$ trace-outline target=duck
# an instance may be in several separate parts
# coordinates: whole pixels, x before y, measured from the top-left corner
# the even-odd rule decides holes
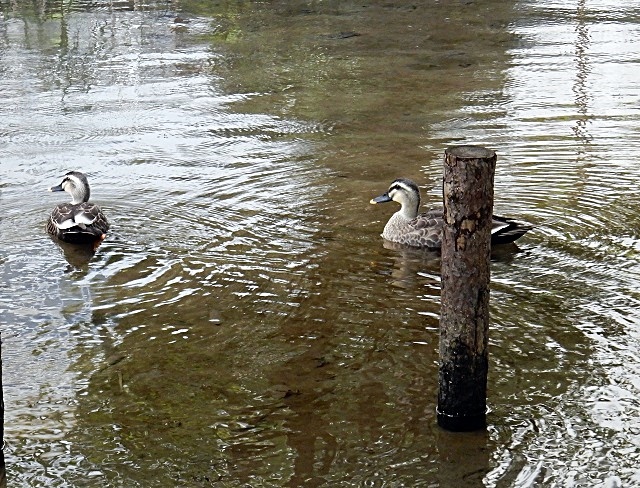
[[[86,175],[78,171],[71,171],[65,174],[60,184],[48,189],[52,192],[64,191],[70,194],[72,199],[70,203],[63,203],[56,206],[50,214],[46,227],[48,234],[62,241],[74,244],[100,243],[105,237],[110,226],[107,219],[98,205],[89,202],[90,194],[90,188]]]
[[[436,250],[441,249],[443,222],[443,208],[431,209],[424,213],[418,214],[421,201],[419,186],[413,181],[406,178],[398,178],[393,181],[385,193],[370,200],[370,204],[376,204],[394,201],[401,205],[400,210],[393,214],[385,226],[381,235],[386,240],[406,246]],[[530,224],[509,218],[494,215],[492,224],[491,237],[491,245],[513,243],[534,227]]]

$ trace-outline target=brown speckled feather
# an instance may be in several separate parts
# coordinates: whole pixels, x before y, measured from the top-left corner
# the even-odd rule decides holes
[[[73,243],[89,243],[101,240],[109,229],[109,223],[98,205],[92,203],[84,202],[79,204],[64,203],[56,206],[53,210],[47,222],[47,229],[48,233],[63,241]]]
[[[411,220],[406,220],[398,213],[393,215],[385,227],[382,235],[385,239],[405,245],[415,247],[424,247],[434,249],[440,248],[441,244],[441,236],[443,221],[441,217],[443,213],[430,211],[419,216]]]
[[[393,215],[385,227],[382,235],[385,239],[409,246],[435,249],[439,249],[442,243],[443,209],[434,209],[426,212],[409,221],[403,220],[399,214]],[[499,216],[493,216],[491,239],[492,245],[502,244],[513,242],[533,227],[525,223]]]

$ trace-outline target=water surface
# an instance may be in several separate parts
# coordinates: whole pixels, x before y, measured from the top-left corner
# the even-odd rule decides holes
[[[501,2],[486,0],[471,3],[220,2],[0,3],[0,212],[0,319],[3,341],[6,457],[12,486],[631,486],[640,483],[640,357],[638,236],[639,119],[635,81],[640,75],[640,20],[634,8],[612,2]],[[426,200],[439,201],[443,148],[462,143],[478,143],[498,151],[495,211],[537,224],[518,246],[495,253],[492,269],[489,425],[486,433],[450,434],[436,427],[439,260],[436,254],[386,247],[378,235],[394,208],[367,204],[398,175],[418,180]],[[72,168],[88,173],[93,195],[113,223],[108,237],[93,256],[58,247],[44,232],[44,221],[60,195],[45,192]]]

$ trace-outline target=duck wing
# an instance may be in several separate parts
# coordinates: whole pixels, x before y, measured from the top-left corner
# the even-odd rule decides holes
[[[410,230],[401,237],[402,243],[414,247],[420,247],[432,249],[439,249],[441,246],[441,239],[443,222],[441,209],[435,209],[419,215],[414,219],[408,222],[408,226]]]
[[[504,244],[513,242],[523,236],[523,235],[534,227],[530,224],[513,219],[495,215],[493,217],[491,235],[491,240],[492,244]]]
[[[409,224],[413,229],[406,238],[414,243],[407,242],[408,245],[433,248],[440,248],[441,244],[443,221],[443,208],[432,209],[420,215]],[[534,227],[531,224],[502,216],[494,215],[492,220],[491,239],[492,245],[507,244],[515,241]]]
[[[109,228],[109,223],[98,205],[87,202],[77,204],[73,204],[67,203],[56,206],[53,210],[49,218],[47,225],[47,232],[66,242],[79,243],[87,243],[102,239]]]

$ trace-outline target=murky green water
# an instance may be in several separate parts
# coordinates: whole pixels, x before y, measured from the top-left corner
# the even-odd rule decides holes
[[[640,75],[640,16],[634,5],[612,1],[340,2],[0,2],[0,321],[3,343],[6,455],[10,486],[439,486],[633,486],[640,483],[640,271],[639,117],[636,85]],[[378,235],[393,209],[367,204],[398,175],[420,181],[426,198],[438,201],[443,149],[457,143],[478,143],[497,150],[496,212],[538,224],[518,245],[497,253],[492,264],[492,314],[488,430],[477,434],[450,434],[436,427],[439,266],[438,255],[386,248]],[[113,222],[109,236],[94,256],[77,256],[49,240],[43,223],[60,196],[44,191],[72,168],[88,173],[94,198]]]

